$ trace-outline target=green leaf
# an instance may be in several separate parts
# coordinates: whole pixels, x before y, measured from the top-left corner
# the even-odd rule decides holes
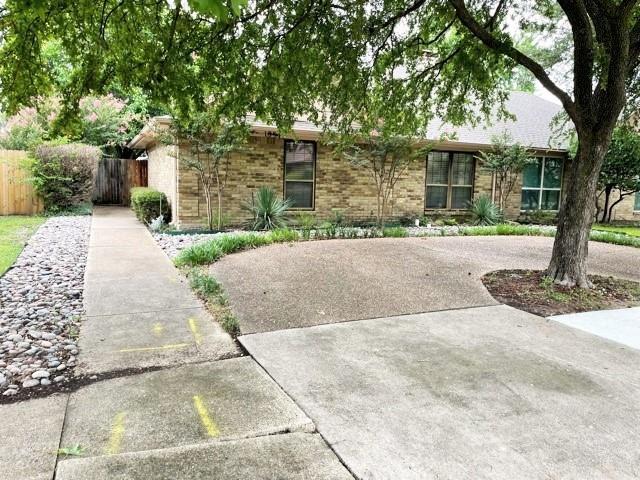
[[[58,455],[73,456],[79,456],[83,455],[86,449],[86,448],[82,446],[79,444],[75,444],[67,447],[63,447],[58,449]]]

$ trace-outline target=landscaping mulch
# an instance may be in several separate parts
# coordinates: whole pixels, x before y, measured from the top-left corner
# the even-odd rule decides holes
[[[632,281],[595,275],[588,276],[593,284],[593,289],[570,288],[557,285],[546,275],[545,271],[527,270],[499,270],[485,275],[482,280],[489,292],[497,301],[528,312],[545,317],[555,315],[574,313],[588,311],[631,307],[640,305],[640,283]]]

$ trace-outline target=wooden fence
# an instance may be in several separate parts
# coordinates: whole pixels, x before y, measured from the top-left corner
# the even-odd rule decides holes
[[[121,159],[104,157],[99,164],[93,192],[92,201],[97,204],[128,205],[130,202],[130,189],[137,186],[147,186],[147,161],[139,161],[131,159]]]
[[[40,198],[36,195],[32,185],[28,182],[29,173],[24,167],[24,163],[27,158],[27,153],[23,151],[7,150],[0,150],[0,215],[32,215],[43,211],[43,203]]]

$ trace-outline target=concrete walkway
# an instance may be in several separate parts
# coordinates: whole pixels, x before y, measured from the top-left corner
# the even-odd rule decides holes
[[[242,357],[236,344],[202,307],[176,269],[129,210],[122,208],[95,208],[93,217],[84,295],[87,316],[82,325],[80,335],[79,371],[97,380],[75,392],[0,407],[0,417],[7,419],[0,430],[0,472],[10,472],[11,478],[34,480],[55,480],[114,479],[203,479],[216,478],[347,479],[352,478],[316,431],[313,423],[251,357]],[[57,456],[58,448],[81,448],[81,456]]]
[[[116,370],[174,365],[226,358],[239,354],[232,340],[207,313],[172,263],[157,245],[144,225],[137,221],[130,211],[122,208],[95,208],[92,224],[88,260],[86,269],[84,298],[87,317],[82,326],[80,342],[81,351],[80,368],[84,373],[102,373]]]
[[[548,318],[561,323],[618,343],[640,350],[640,307],[632,308],[595,311],[553,316]]]

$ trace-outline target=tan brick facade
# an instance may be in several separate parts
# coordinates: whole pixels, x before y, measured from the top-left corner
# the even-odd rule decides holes
[[[178,150],[173,146],[169,146],[159,144],[148,150],[148,164],[153,166],[148,169],[148,186],[165,193],[172,209],[172,220],[177,218],[176,183],[177,177],[175,150]]]
[[[364,167],[357,167],[335,154],[329,147],[318,142],[316,152],[315,183],[315,207],[311,212],[319,220],[330,218],[335,209],[342,211],[346,218],[354,221],[371,220],[375,217],[377,208],[374,182],[369,171]],[[241,225],[248,219],[243,206],[260,186],[272,186],[279,194],[284,194],[284,139],[276,137],[252,137],[248,145],[242,152],[234,153],[229,162],[226,185],[223,196],[223,214],[228,225]],[[175,156],[171,156],[166,147],[151,148],[149,155],[149,185],[162,190],[171,200],[174,213],[173,222],[180,228],[193,228],[205,226],[206,218],[206,200],[196,172],[186,167],[185,158],[191,154],[187,144],[179,148],[177,173],[172,173],[170,166],[175,164]],[[398,180],[392,201],[391,212],[392,217],[416,219],[425,214],[430,216],[468,215],[466,210],[424,210],[425,193],[426,158],[411,165],[406,175]],[[476,159],[473,193],[474,199],[483,194],[493,197],[493,176]],[[520,185],[508,198],[506,212],[508,218],[517,218],[520,214]],[[215,189],[212,198],[216,206]],[[172,178],[178,180],[172,184]]]

